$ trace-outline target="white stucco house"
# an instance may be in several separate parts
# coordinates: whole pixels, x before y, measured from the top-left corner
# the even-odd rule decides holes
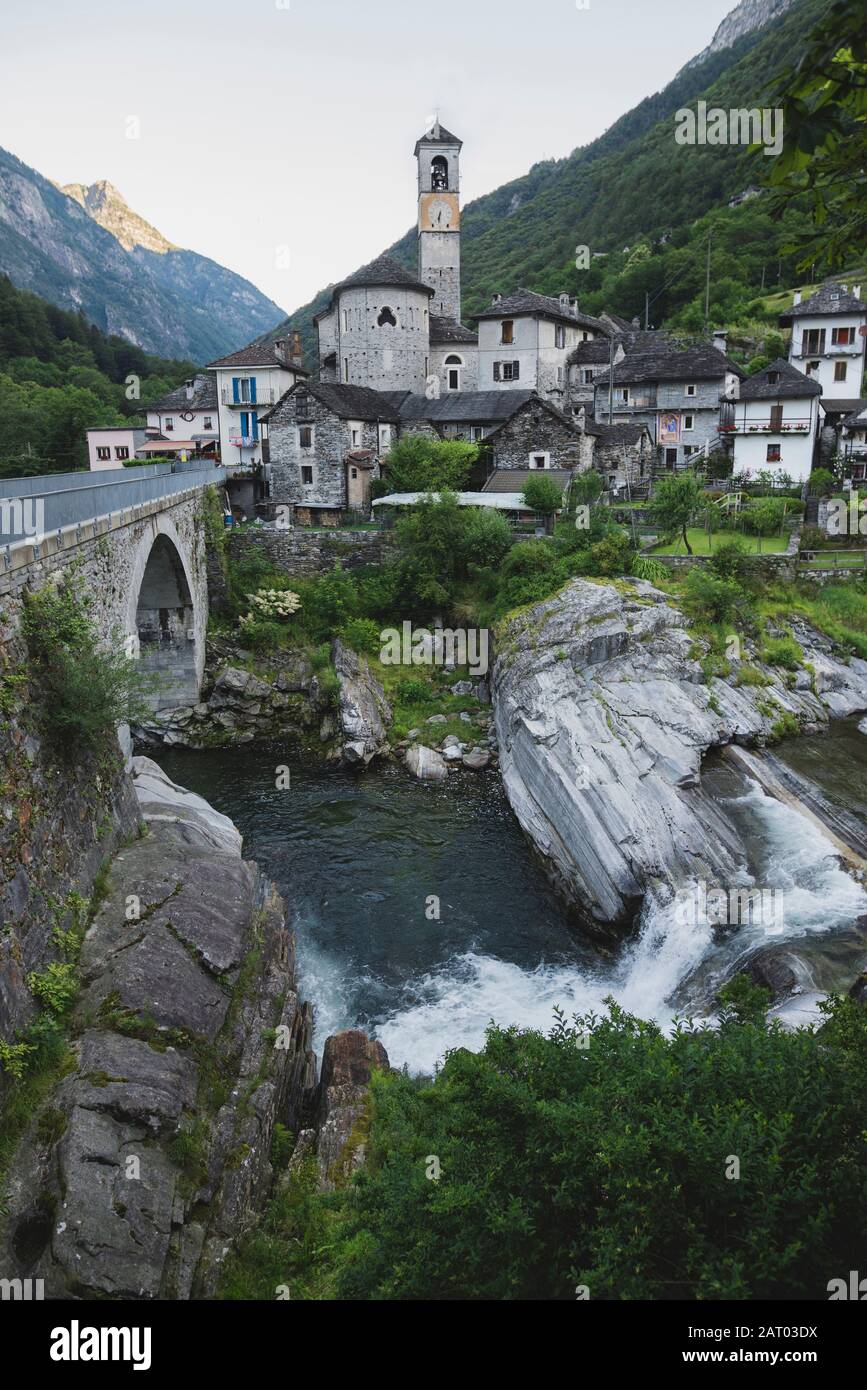
[[[143,427],[123,426],[99,427],[87,429],[86,434],[89,467],[91,471],[116,470],[137,459],[143,460],[146,431]]]
[[[733,467],[735,474],[748,470],[755,474],[762,470],[783,471],[799,482],[804,481],[812,470],[819,420],[819,400],[822,389],[818,381],[806,376],[785,360],[777,359],[763,370],[741,382],[737,397],[724,412],[721,430],[733,443]]]
[[[843,419],[840,429],[839,443],[840,451],[847,474],[854,482],[863,483],[867,477],[867,400],[861,400],[859,404],[859,408]]]
[[[224,467],[251,469],[262,462],[262,443],[259,419],[279,401],[293,386],[310,376],[301,361],[300,335],[294,331],[290,336],[269,344],[252,344],[234,353],[208,364],[208,371],[214,373],[221,459]]]
[[[824,285],[807,300],[802,302],[800,291],[796,291],[792,307],[780,316],[780,325],[792,327],[789,362],[821,385],[825,402],[839,398],[850,399],[860,397],[865,365],[865,348],[867,344],[867,304],[860,299],[861,286],[831,282]]]
[[[478,326],[478,390],[532,389],[556,405],[563,401],[568,385],[568,359],[580,343],[608,337],[611,328],[600,319],[579,312],[576,299],[565,292],[555,298],[520,289],[505,297],[497,295],[488,309],[476,315]]]
[[[193,457],[201,455],[210,458],[219,457],[219,425],[216,384],[213,375],[200,374],[146,406],[146,438],[143,447],[145,455],[158,456],[164,455]]]

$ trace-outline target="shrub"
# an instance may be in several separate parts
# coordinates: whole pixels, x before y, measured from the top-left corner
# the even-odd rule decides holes
[[[399,689],[399,696],[402,702],[410,705],[424,703],[431,697],[431,687],[422,680],[407,679],[401,683]]]
[[[341,564],[337,562],[332,570],[318,579],[309,592],[305,605],[305,620],[315,640],[321,642],[331,638],[350,619],[357,616],[358,604],[357,586],[353,576],[343,571]]]
[[[730,618],[743,595],[740,585],[730,579],[724,579],[704,568],[694,568],[688,573],[683,590],[683,602],[685,609],[695,617],[715,623],[723,622]]]
[[[371,619],[363,618],[353,618],[340,629],[338,634],[342,642],[353,651],[365,653],[372,655],[378,655],[382,647],[380,625]]]
[[[759,572],[757,563],[747,551],[742,541],[734,536],[718,543],[716,549],[709,562],[710,569],[720,578],[734,580],[742,584],[755,582],[758,577]]]
[[[278,650],[286,640],[287,630],[284,624],[278,621],[261,619],[249,615],[240,620],[240,638],[245,648],[259,654],[264,654]]]
[[[808,480],[808,492],[810,496],[829,496],[834,492],[836,485],[835,477],[830,470],[823,468],[813,469]]]
[[[763,655],[767,663],[792,671],[797,670],[803,661],[803,648],[791,637],[784,637],[777,639],[767,639],[764,644]]]
[[[57,588],[46,588],[24,598],[23,629],[40,698],[37,716],[46,731],[67,754],[81,745],[96,748],[113,736],[117,725],[147,716],[145,693],[149,686],[135,661],[127,656],[122,642],[117,637],[107,646],[102,645],[87,602],[79,596],[74,584],[68,581]]]
[[[477,445],[458,440],[434,440],[425,435],[404,435],[392,448],[383,463],[387,492],[426,492],[459,491],[465,487],[472,466],[478,458],[479,450]]]
[[[512,546],[514,539],[512,529],[504,515],[500,512],[479,508],[468,508],[465,515],[462,539],[463,558],[468,570],[477,567],[493,568],[499,565]]]
[[[515,544],[502,563],[500,574],[500,582],[497,598],[498,610],[502,612],[543,599],[556,590],[567,576],[565,570],[561,569],[556,552],[550,541],[538,539]]]
[[[759,536],[771,536],[779,533],[782,529],[786,506],[782,500],[768,497],[747,506],[742,513],[742,521],[745,532]]]
[[[539,515],[549,517],[562,508],[563,500],[562,489],[550,479],[539,473],[530,476],[524,486],[522,493],[522,501],[525,506]]]
[[[78,986],[78,979],[75,965],[70,962],[50,962],[43,972],[31,972],[27,977],[27,985],[34,995],[41,1000],[50,1011],[57,1015],[65,1013],[75,998]]]
[[[651,583],[656,584],[663,582],[669,577],[669,572],[666,566],[660,561],[647,556],[635,555],[632,560],[631,569],[633,576]]]

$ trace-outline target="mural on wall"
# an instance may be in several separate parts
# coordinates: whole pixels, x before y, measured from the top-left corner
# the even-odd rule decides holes
[[[679,414],[675,412],[669,412],[658,415],[658,433],[657,442],[664,445],[675,444],[679,443],[681,422]]]

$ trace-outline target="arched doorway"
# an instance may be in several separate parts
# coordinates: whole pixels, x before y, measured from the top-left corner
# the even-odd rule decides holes
[[[197,703],[199,694],[194,604],[183,563],[174,542],[166,535],[158,534],[151,547],[140,583],[135,612],[136,647],[142,668],[157,677],[158,686],[149,698],[154,711]]]

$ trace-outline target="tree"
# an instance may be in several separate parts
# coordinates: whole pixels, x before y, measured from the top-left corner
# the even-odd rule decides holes
[[[524,486],[521,496],[523,504],[532,511],[545,518],[547,524],[554,515],[563,507],[563,490],[550,479],[540,474],[535,474],[530,476]]]
[[[672,536],[680,531],[688,554],[693,554],[687,535],[687,529],[699,506],[701,499],[701,489],[694,472],[685,472],[681,474],[662,478],[655,486],[648,508],[651,519],[665,535]]]
[[[392,448],[384,461],[384,470],[389,492],[426,492],[459,491],[465,487],[471,469],[479,454],[478,446],[458,440],[435,440],[420,434],[410,434],[400,439]]]
[[[867,201],[864,184],[867,161],[867,35],[863,7],[848,0],[834,0],[810,35],[797,65],[786,69],[772,91],[769,103],[782,110],[784,127],[783,152],[772,162],[767,181],[776,192],[773,208],[779,217],[792,202],[806,193],[809,207],[808,229],[783,249],[800,252],[798,270],[808,269],[814,261],[825,259],[833,268],[861,258],[867,241]]]

